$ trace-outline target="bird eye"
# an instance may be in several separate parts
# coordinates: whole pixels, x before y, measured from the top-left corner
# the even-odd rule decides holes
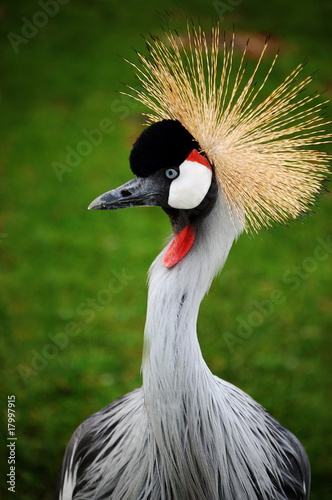
[[[178,177],[179,173],[176,169],[174,169],[170,168],[172,169],[167,169],[165,173],[166,177],[173,180],[174,179]]]

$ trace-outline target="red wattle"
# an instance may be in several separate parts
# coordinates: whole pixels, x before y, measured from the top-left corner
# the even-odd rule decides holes
[[[167,269],[172,267],[182,260],[183,257],[185,257],[191,248],[194,242],[195,238],[195,233],[193,228],[189,223],[179,234],[175,234],[175,238],[170,245],[165,255],[163,260],[163,264]]]

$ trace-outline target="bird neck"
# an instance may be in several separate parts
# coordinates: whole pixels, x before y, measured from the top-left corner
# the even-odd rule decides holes
[[[149,275],[149,287],[147,317],[145,329],[143,363],[142,367],[144,392],[147,406],[156,409],[156,404],[161,404],[173,408],[184,396],[188,397],[198,381],[203,379],[202,372],[211,375],[203,359],[197,337],[196,326],[199,306],[213,279],[225,262],[233,242],[243,228],[234,215],[232,219],[223,196],[219,195],[216,203],[210,214],[198,224],[194,244],[189,253],[176,265],[170,269],[164,268],[163,261],[167,246],[152,264]]]

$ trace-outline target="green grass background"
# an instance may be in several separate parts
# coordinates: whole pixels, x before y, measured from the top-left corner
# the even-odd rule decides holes
[[[133,141],[141,131],[141,108],[121,98],[122,82],[135,85],[132,69],[121,58],[135,59],[133,48],[145,51],[141,34],[160,34],[164,8],[172,12],[179,31],[184,31],[186,15],[202,22],[207,29],[218,16],[224,28],[254,38],[271,33],[274,46],[280,47],[280,57],[270,83],[275,86],[300,62],[307,58],[306,74],[319,70],[311,89],[331,95],[331,2],[327,0],[279,0],[263,3],[259,0],[226,0],[218,3],[193,0],[159,2],[70,0],[15,52],[7,34],[22,35],[23,25],[42,9],[36,1],[0,0],[1,53],[0,174],[1,203],[0,234],[1,274],[0,301],[1,391],[1,497],[25,500],[44,500],[52,498],[57,473],[68,440],[79,423],[106,404],[141,384],[140,364],[146,303],[146,271],[170,230],[168,220],[161,210],[146,208],[115,212],[87,212],[87,206],[97,195],[130,179],[128,156]],[[237,385],[266,407],[281,423],[295,433],[306,447],[312,466],[312,500],[331,499],[332,484],[331,395],[331,195],[322,196],[316,214],[285,227],[278,227],[251,238],[243,235],[234,246],[225,267],[202,304],[198,326],[201,347],[208,364],[217,375]],[[70,170],[64,173],[60,182],[54,171],[53,162],[65,164],[68,147],[77,149],[85,138],[82,131],[96,129],[104,118],[112,121],[114,129]],[[7,492],[6,403],[8,395],[16,395],[16,495]],[[50,336],[67,339],[67,344],[56,352]],[[252,325],[243,339],[238,330],[240,322]],[[118,292],[107,292],[111,277]],[[122,284],[113,272],[127,276]],[[77,335],[63,337],[67,327]],[[43,25],[43,17],[34,18]]]

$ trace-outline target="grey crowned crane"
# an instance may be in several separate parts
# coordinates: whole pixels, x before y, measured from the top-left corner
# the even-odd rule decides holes
[[[172,226],[172,238],[151,266],[142,368],[143,386],[118,399],[84,421],[74,433],[68,445],[59,477],[56,500],[110,500],[305,500],[309,497],[310,467],[304,448],[293,434],[284,428],[261,406],[241,390],[213,375],[204,361],[197,338],[196,323],[200,304],[213,279],[225,262],[233,242],[243,230],[256,231],[274,221],[283,222],[306,211],[315,198],[327,173],[328,155],[310,147],[329,140],[314,97],[298,96],[310,81],[310,77],[299,80],[300,66],[267,97],[255,103],[272,69],[275,59],[259,86],[253,85],[266,45],[250,77],[244,82],[244,53],[235,76],[232,71],[234,36],[228,46],[224,40],[221,72],[218,67],[219,29],[213,27],[210,43],[200,28],[190,27],[186,45],[178,35],[169,30],[165,43],[154,37],[148,42],[149,56],[139,55],[139,65],[133,65],[141,84],[140,90],[131,89],[131,95],[149,108],[148,126],[137,139],[130,154],[130,166],[136,177],[125,184],[98,197],[88,208],[106,210],[138,206],[159,206],[167,213]]]

